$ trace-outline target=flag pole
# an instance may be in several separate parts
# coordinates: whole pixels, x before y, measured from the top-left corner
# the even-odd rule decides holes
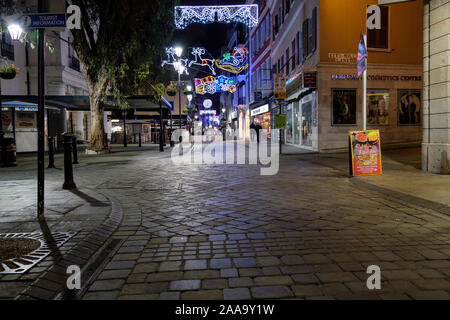
[[[363,131],[367,130],[367,56],[366,59],[366,67],[363,73],[363,88],[362,92],[363,94],[362,105],[363,111],[362,109],[363,121]],[[364,34],[364,45],[366,49],[367,47],[367,36],[368,35]]]

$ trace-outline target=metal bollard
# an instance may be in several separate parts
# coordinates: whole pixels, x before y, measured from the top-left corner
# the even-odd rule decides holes
[[[73,136],[72,139],[73,158],[73,164],[79,164],[78,160],[77,145],[77,140],[76,136]]]
[[[142,140],[141,133],[139,133],[139,141],[138,139],[139,143],[139,148],[143,147],[142,146]]]
[[[54,143],[55,137],[48,137],[49,156],[49,163],[48,168],[55,168],[54,159]]]
[[[73,179],[72,154],[73,144],[72,137],[73,136],[69,133],[64,133],[63,136],[64,142],[63,140],[64,146],[64,178],[65,180],[63,185],[63,189],[68,190],[76,189],[76,187],[75,183]]]

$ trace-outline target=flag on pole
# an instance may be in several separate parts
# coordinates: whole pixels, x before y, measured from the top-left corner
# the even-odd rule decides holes
[[[366,45],[364,39],[363,33],[361,33],[361,38],[359,43],[357,61],[357,65],[358,77],[361,76],[366,69],[367,67],[367,50]]]

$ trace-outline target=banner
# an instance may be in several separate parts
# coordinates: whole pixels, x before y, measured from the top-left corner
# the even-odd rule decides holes
[[[381,143],[379,130],[367,130],[365,131],[353,131],[349,132],[350,162],[350,174],[354,176],[373,175],[382,175]]]
[[[363,33],[361,33],[361,36],[358,48],[357,63],[357,67],[358,77],[360,77],[367,68],[367,50],[365,42]]]

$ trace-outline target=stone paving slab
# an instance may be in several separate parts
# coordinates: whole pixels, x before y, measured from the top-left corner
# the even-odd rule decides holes
[[[334,167],[316,163],[309,155],[290,155],[281,158],[280,171],[277,176],[261,176],[257,165],[183,165],[171,163],[168,152],[158,156],[147,151],[130,155],[125,153],[103,156],[76,170],[77,183],[102,192],[117,199],[124,210],[124,219],[112,238],[123,240],[122,246],[90,286],[83,299],[328,299],[448,299],[449,291],[447,279],[450,273],[450,218],[425,202],[412,203],[410,198],[397,198],[367,186],[352,183],[340,164]],[[378,265],[381,269],[382,290],[370,291],[365,287],[368,276],[366,270],[369,265]],[[108,161],[113,161],[116,165],[108,166]]]

